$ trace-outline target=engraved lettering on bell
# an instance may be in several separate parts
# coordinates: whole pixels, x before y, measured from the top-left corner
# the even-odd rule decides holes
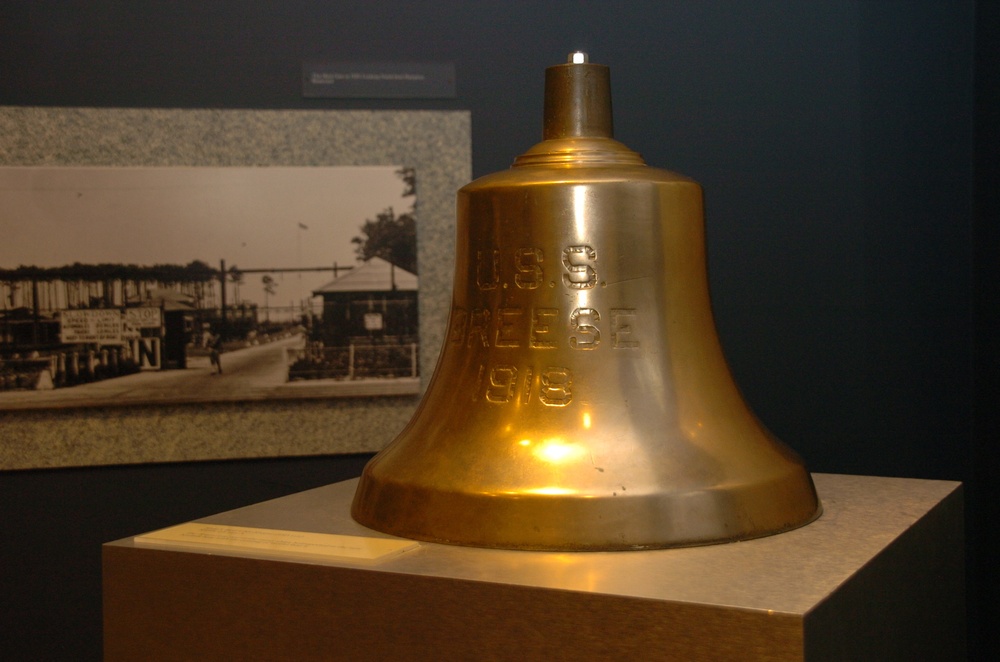
[[[499,270],[499,251],[494,249],[487,251],[477,251],[477,262],[476,281],[480,290],[491,290],[495,289],[500,281]]]
[[[528,247],[519,249],[516,254],[516,268],[515,281],[518,287],[522,289],[536,289],[543,280],[543,273],[541,265],[543,258],[543,253],[541,249]]]
[[[489,384],[486,394],[486,399],[491,402],[496,403],[506,403],[510,401],[513,396],[517,378],[517,367],[509,365],[494,366],[490,371]]]
[[[563,252],[563,264],[566,269],[567,273],[563,274],[563,281],[566,286],[572,289],[592,289],[597,283],[597,274],[595,269],[596,251],[588,245],[566,247]]]
[[[572,400],[572,374],[569,368],[549,366],[541,372],[540,400],[545,404],[554,407],[564,407],[570,404]]]
[[[569,342],[572,348],[586,350],[596,349],[600,342],[601,334],[596,325],[601,320],[599,312],[592,308],[578,308],[573,311],[570,318],[572,331]]]
[[[633,349],[639,347],[639,342],[633,335],[633,324],[637,314],[635,308],[616,308],[611,310],[611,328],[612,346],[615,348],[628,348]]]
[[[468,345],[470,348],[474,346],[489,347],[489,339],[490,321],[491,315],[489,310],[483,309],[473,309],[468,317]]]
[[[533,310],[532,314],[529,340],[531,349],[556,349],[558,345],[552,333],[552,325],[558,317],[559,311],[557,308],[538,308]]]
[[[496,347],[508,347],[515,348],[521,345],[519,330],[519,324],[520,320],[523,315],[523,310],[519,308],[502,308],[498,310],[496,318]]]

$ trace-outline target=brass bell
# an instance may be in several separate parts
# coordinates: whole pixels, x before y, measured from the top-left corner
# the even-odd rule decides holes
[[[398,437],[366,465],[352,505],[352,516],[366,527],[413,539],[485,547],[544,550],[621,550],[705,544],[767,536],[807,524],[821,513],[812,480],[799,458],[766,430],[745,404],[726,364],[712,318],[706,273],[702,192],[699,184],[681,175],[647,166],[639,155],[613,139],[609,70],[574,52],[567,63],[546,70],[543,141],[515,159],[512,169],[480,178],[458,191],[458,242],[453,299],[448,330],[437,368],[415,415]]]

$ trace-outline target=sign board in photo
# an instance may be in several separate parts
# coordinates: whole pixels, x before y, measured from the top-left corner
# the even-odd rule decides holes
[[[124,310],[124,320],[132,329],[155,328],[159,329],[162,325],[161,309],[157,307],[146,306],[148,307],[128,308]]]
[[[61,342],[65,344],[82,343],[94,343],[103,345],[122,344],[122,316],[120,311],[116,309],[86,309],[84,310],[64,310],[60,312],[60,324]]]
[[[154,307],[141,307],[139,308],[129,308],[124,311],[123,318],[123,326],[122,335],[123,341],[132,341],[142,336],[141,329],[151,329],[162,330],[162,324],[161,309]]]
[[[136,338],[130,340],[131,351],[137,362],[141,370],[158,370],[162,369],[162,363],[161,340],[158,338]]]

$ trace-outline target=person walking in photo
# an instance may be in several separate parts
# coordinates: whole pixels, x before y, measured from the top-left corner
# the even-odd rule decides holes
[[[210,352],[210,361],[213,369],[217,371],[217,374],[222,374],[223,371],[221,363],[221,346],[222,342],[221,335],[213,335],[209,340],[208,345]]]

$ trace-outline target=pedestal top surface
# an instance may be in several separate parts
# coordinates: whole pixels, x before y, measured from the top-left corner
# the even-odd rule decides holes
[[[792,531],[749,541],[697,547],[643,551],[559,553],[484,549],[425,543],[413,550],[373,565],[336,560],[323,564],[384,572],[519,585],[571,591],[586,591],[636,598],[677,601],[792,614],[805,614],[939,503],[957,494],[959,482],[822,474],[813,475],[825,511],[814,523]],[[203,523],[383,538],[393,537],[361,526],[349,516],[357,478],[200,519]],[[249,557],[253,554],[224,551],[217,554]],[[133,546],[133,538],[109,544]]]

